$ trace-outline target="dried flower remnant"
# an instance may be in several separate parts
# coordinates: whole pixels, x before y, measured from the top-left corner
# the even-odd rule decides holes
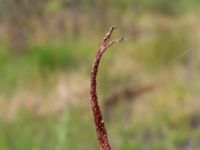
[[[96,89],[97,84],[96,81],[97,74],[100,61],[102,56],[105,51],[115,43],[123,41],[123,38],[122,38],[115,40],[110,41],[110,38],[113,32],[116,28],[114,27],[113,26],[105,36],[102,41],[100,45],[100,47],[97,52],[96,55],[92,68],[91,75],[91,87],[90,92],[91,100],[91,104],[94,120],[98,142],[99,146],[99,150],[109,150],[111,149],[108,138],[107,133],[102,115],[98,102],[97,94]]]

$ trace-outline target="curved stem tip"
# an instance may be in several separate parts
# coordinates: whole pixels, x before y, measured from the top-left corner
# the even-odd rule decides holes
[[[105,51],[115,43],[123,41],[123,38],[122,38],[115,40],[110,41],[110,38],[113,32],[116,28],[117,27],[111,27],[109,31],[105,36],[102,41],[98,50],[96,54],[92,68],[91,75],[91,84],[90,82],[91,89],[90,87],[91,105],[93,114],[94,122],[95,124],[97,137],[99,146],[99,150],[109,150],[111,149],[108,138],[106,129],[104,123],[103,117],[98,103],[98,99],[96,90],[97,82],[96,84],[96,79],[98,71],[99,64],[102,56]]]

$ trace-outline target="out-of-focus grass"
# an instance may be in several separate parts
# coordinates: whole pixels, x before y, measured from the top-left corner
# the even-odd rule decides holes
[[[182,62],[182,63],[186,60],[187,56],[187,53],[189,49],[190,44],[187,38],[188,38],[187,33],[183,31],[177,31],[177,30],[171,33],[167,33],[159,35],[157,35],[153,38],[148,39],[139,41],[136,46],[137,50],[136,52],[135,50],[136,57],[137,55],[136,59],[142,63],[148,68],[151,70],[153,69],[155,70],[164,67],[172,66],[173,65]]]
[[[194,114],[198,114],[198,111],[187,108],[187,96],[190,99],[187,89],[184,84],[180,85],[174,79],[171,84],[167,84],[168,86],[156,94],[142,98],[128,104],[131,108],[126,108],[123,103],[113,111],[113,122],[106,122],[106,124],[113,149],[125,149],[158,150],[162,149],[167,150],[179,150],[188,147],[193,150],[197,150],[200,146],[198,141],[200,134],[199,125],[193,127],[191,119]],[[0,126],[0,147],[5,150],[62,150],[66,149],[83,150],[90,150],[97,149],[97,143],[95,133],[95,129],[92,123],[92,117],[88,107],[76,107],[66,108],[65,112],[53,117],[51,116],[38,116],[23,110],[11,122],[1,121]],[[1,87],[1,92],[7,91],[7,95],[13,90],[21,85],[28,86],[47,84],[49,77],[55,77],[57,72],[79,71],[81,66],[85,67],[91,60],[91,55],[96,49],[83,43],[72,43],[67,46],[47,45],[31,47],[25,54],[17,58],[6,52],[0,53],[1,60],[1,71],[2,75],[0,79]],[[124,47],[125,55],[121,49],[114,52],[108,52],[102,63],[100,75],[98,78],[101,81],[99,89],[107,86],[107,89],[116,88],[114,85],[120,85],[131,84],[131,77],[127,78],[126,74],[138,74],[132,78],[137,77],[143,73],[138,73],[126,66],[120,67],[121,61],[135,58],[140,62],[145,62],[142,66],[147,69],[151,65],[155,66],[159,61],[158,68],[162,68],[167,63],[169,59],[173,58],[180,54],[178,50],[185,48],[180,37],[171,35],[166,38],[155,38],[149,46],[151,53],[146,53],[142,51],[137,51],[137,56],[134,50],[140,43],[135,42],[136,46],[133,50],[130,42],[128,47]],[[80,103],[90,103],[84,97]],[[126,72],[121,74],[114,72],[117,70]],[[106,96],[108,90],[103,89],[102,92]],[[146,111],[136,112],[140,107]],[[156,75],[155,80],[159,76],[163,75]],[[121,60],[114,60],[119,57]],[[117,65],[115,61],[120,61]],[[135,65],[126,63],[126,65]],[[126,62],[132,63],[130,60]],[[48,100],[48,92],[46,97]],[[128,109],[130,109],[130,112],[126,111]]]
[[[102,98],[106,97],[109,91],[115,91],[118,87],[125,87],[128,85],[136,85],[139,83],[154,82],[158,91],[150,93],[143,97],[131,100],[126,106],[123,102],[113,110],[112,122],[106,122],[106,124],[113,149],[142,150],[175,150],[190,149],[195,150],[199,149],[200,129],[199,116],[198,103],[189,92],[188,84],[185,83],[183,71],[184,63],[187,55],[179,56],[188,48],[187,33],[176,28],[172,32],[164,31],[164,34],[154,34],[149,36],[148,32],[138,39],[126,41],[123,45],[114,46],[109,50],[102,61],[98,78],[100,104],[103,102]],[[3,114],[4,118],[0,121],[0,149],[7,150],[62,150],[66,149],[83,150],[92,150],[97,149],[97,144],[94,125],[92,123],[92,117],[89,111],[89,98],[87,99],[78,93],[76,98],[80,99],[75,106],[64,107],[65,112],[51,114],[44,116],[38,116],[29,111],[25,109],[16,114],[14,120],[6,122],[6,114]],[[87,71],[88,77],[92,59],[97,47],[90,42],[77,41],[73,42],[68,41],[67,43],[51,43],[39,45],[29,46],[26,52],[21,55],[16,57],[7,51],[0,51],[0,94],[5,94],[11,96],[16,89],[21,90],[25,88],[33,89],[44,85],[46,89],[50,87],[48,83],[52,80],[57,80],[57,74],[61,73],[74,71],[79,76],[83,76],[80,73],[81,68]],[[44,94],[39,98],[45,101],[52,100],[51,90],[46,90]],[[72,80],[76,86],[72,87],[72,92],[77,88],[82,92],[82,82]],[[166,72],[160,73],[158,70],[165,68],[169,65]],[[50,110],[55,103],[49,105],[46,103]],[[155,70],[158,72],[151,74],[151,70]],[[37,105],[33,105],[33,109],[38,109]],[[61,87],[61,96],[63,93],[63,89],[67,89]],[[64,90],[64,95],[70,92]],[[174,68],[170,65],[177,64]],[[28,101],[31,96],[26,96]],[[196,91],[200,91],[197,85]],[[73,93],[71,99],[75,99]],[[147,21],[147,26],[151,24]],[[88,104],[86,108],[83,104]],[[53,102],[58,100],[55,98]],[[165,6],[163,2],[162,6]],[[166,77],[165,81],[163,77]]]
[[[116,109],[113,113],[114,121],[110,122],[106,122],[106,124],[113,149],[125,149],[158,150],[163,149],[168,150],[170,149],[177,150],[189,147],[193,150],[197,150],[199,147],[199,140],[200,134],[199,125],[193,126],[191,119],[196,112],[188,108],[186,104],[187,100],[185,98],[189,94],[184,88],[175,85],[172,87],[166,87],[164,90],[168,96],[164,97],[162,92],[138,99],[138,101],[144,101],[141,103],[145,103],[144,111],[138,114],[135,108],[140,107],[139,105],[144,105],[139,102],[130,103],[129,105],[132,105],[132,110],[128,115],[125,111],[117,115],[116,115],[119,110]],[[13,149],[16,150],[26,149],[35,150],[62,150],[66,149],[85,150],[90,150],[97,149],[97,143],[95,133],[95,129],[92,120],[91,112],[88,110],[89,106],[85,107],[76,107],[66,108],[65,111],[57,116],[36,116],[24,110],[19,113],[15,119],[10,122],[1,121],[0,128],[0,146],[2,149],[9,150]],[[167,99],[171,97],[175,99]],[[119,107],[127,107],[122,105]],[[175,89],[177,92],[173,93]]]
[[[0,136],[0,147],[5,150],[23,150],[21,149],[28,150],[64,150],[69,149],[92,150],[96,148],[96,141],[95,130],[91,121],[90,120],[90,116],[88,116],[87,111],[80,109],[65,109],[67,110],[58,117],[39,117],[29,113],[25,111],[21,111],[14,120],[10,123],[8,123],[1,121],[0,130],[1,135]],[[81,112],[82,116],[79,116]]]
[[[41,46],[37,46],[31,47],[28,51],[24,56],[25,59],[28,59],[34,63],[37,63],[41,70],[46,71],[50,71],[58,69],[61,69],[68,70],[84,64],[87,63],[91,56],[92,46],[85,42],[85,44],[82,40],[82,42],[78,41],[79,42],[69,42],[66,44],[47,44]]]
[[[10,92],[20,86],[24,85],[29,86],[33,83],[36,85],[48,80],[46,76],[50,77],[60,71],[65,72],[73,71],[84,66],[90,62],[91,56],[91,51],[94,49],[89,44],[82,42],[70,42],[66,44],[46,44],[39,46],[35,46],[29,47],[25,53],[19,56],[15,56],[7,51],[0,51],[0,70],[1,74],[0,83],[0,91],[4,93],[5,91]]]

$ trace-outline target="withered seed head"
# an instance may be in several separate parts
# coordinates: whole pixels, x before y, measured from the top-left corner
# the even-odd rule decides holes
[[[111,41],[109,41],[112,34],[116,27],[112,27],[103,39],[99,49],[98,50],[96,54],[92,68],[91,75],[90,91],[92,112],[93,112],[94,122],[95,124],[97,137],[99,145],[99,150],[109,150],[111,149],[108,138],[107,133],[101,111],[99,106],[98,101],[96,90],[96,86],[97,86],[96,82],[96,78],[100,61],[103,54],[107,49],[107,48],[111,47],[114,43],[121,42],[123,41],[123,37],[119,39]]]

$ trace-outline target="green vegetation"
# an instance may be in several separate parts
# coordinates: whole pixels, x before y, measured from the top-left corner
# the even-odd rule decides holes
[[[89,63],[91,58],[90,59],[92,48],[91,46],[80,42],[76,43],[72,42],[73,43],[66,43],[68,44],[63,46],[61,45],[46,45],[30,47],[25,53],[20,56],[15,56],[7,51],[2,51],[0,54],[0,65],[1,71],[0,86],[2,92],[8,91],[10,92],[17,87],[25,84],[27,87],[27,81],[30,86],[30,82],[37,83],[39,81],[45,80],[47,74],[54,74],[60,70],[68,72],[70,71],[77,70],[81,65],[85,65]]]
[[[126,38],[122,44],[115,46],[108,50],[100,65],[98,79],[98,88],[100,103],[105,114],[105,100],[116,91],[122,91],[128,88],[136,88],[141,86],[152,85],[154,89],[134,97],[125,98],[121,96],[118,104],[112,106],[111,119],[105,122],[112,148],[113,150],[198,150],[200,146],[200,121],[199,100],[200,82],[199,75],[200,71],[199,18],[199,0],[179,0],[175,1],[165,0],[126,0],[96,1],[92,0],[78,1],[69,0],[63,1],[48,0],[41,4],[39,0],[28,0],[24,3],[16,4],[14,0],[0,0],[0,119],[0,150],[97,150],[97,142],[89,102],[89,78],[92,60],[101,39],[110,26],[117,25],[119,34]]]

